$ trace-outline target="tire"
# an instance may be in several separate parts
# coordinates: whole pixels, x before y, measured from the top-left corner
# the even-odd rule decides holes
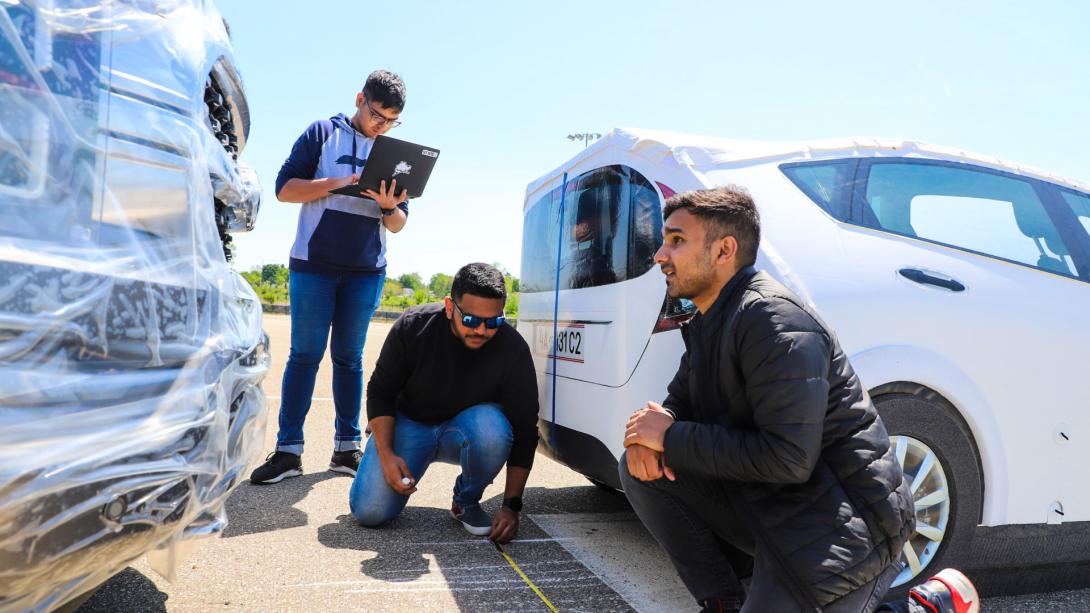
[[[888,431],[891,441],[905,467],[905,478],[911,485],[920,472],[926,473],[913,494],[917,504],[926,498],[930,505],[916,508],[918,528],[902,556],[906,562],[905,571],[897,577],[887,596],[886,600],[902,600],[911,587],[922,582],[946,567],[964,567],[969,560],[973,536],[981,518],[983,490],[983,481],[976,444],[968,427],[952,405],[936,393],[916,385],[911,391],[887,393],[874,397],[874,403]],[[914,573],[907,562],[909,545],[917,559],[919,571]],[[926,471],[928,451],[933,457],[933,466]],[[946,489],[946,502],[940,502],[943,498],[938,489]],[[937,488],[944,482],[946,488]]]
[[[74,613],[95,594],[106,583],[104,582],[75,597],[66,602],[56,609],[53,613]]]

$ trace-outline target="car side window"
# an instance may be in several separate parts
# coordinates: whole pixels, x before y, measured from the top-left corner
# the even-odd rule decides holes
[[[844,221],[848,220],[850,197],[857,161],[853,160],[841,160],[829,162],[811,162],[795,164],[787,164],[780,166],[781,171],[816,204],[837,220]]]
[[[881,162],[870,164],[862,204],[862,221],[866,226],[1028,265],[1055,273],[1073,276],[1078,275],[1070,253],[1031,182],[986,170],[927,163]]]
[[[1090,196],[1066,191],[1061,191],[1062,197],[1079,221],[1085,234],[1090,235]]]

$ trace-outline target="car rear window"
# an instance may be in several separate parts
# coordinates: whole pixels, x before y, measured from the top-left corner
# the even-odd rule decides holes
[[[528,208],[524,219],[521,279],[522,291],[534,292],[555,290],[558,282],[557,266],[559,249],[559,289],[573,289],[609,285],[642,275],[653,267],[653,256],[661,242],[661,200],[653,186],[642,174],[626,166],[612,165],[588,172],[568,181],[566,193],[559,186],[541,197]]]

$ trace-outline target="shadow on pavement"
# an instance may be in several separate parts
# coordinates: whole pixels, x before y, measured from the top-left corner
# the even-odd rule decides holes
[[[132,567],[128,567],[113,577],[99,588],[92,597],[82,604],[76,613],[113,613],[119,611],[132,610],[132,603],[140,603],[140,611],[150,613],[167,612],[166,603],[168,595],[158,589],[154,582]]]
[[[623,492],[589,484],[584,487],[550,488],[534,487],[527,488],[523,495],[524,505],[524,514],[606,513],[631,512],[632,510]],[[481,502],[487,509],[491,506],[498,507],[502,501],[502,494]]]
[[[470,535],[442,508],[409,505],[398,518],[377,529],[361,528],[350,514],[339,515],[336,522],[318,527],[318,541],[329,548],[356,550],[364,553],[359,569],[362,578],[351,589],[361,596],[361,607],[396,594],[400,602],[428,609],[437,606],[438,591],[450,595],[460,611],[544,610],[542,602],[487,538]],[[521,569],[559,610],[632,611],[626,602],[523,513],[518,540],[503,547]],[[629,508],[623,494],[604,491],[590,485],[560,489],[528,488],[525,497],[528,512],[564,513],[625,511]],[[501,497],[497,496],[483,503],[488,514],[496,513]]]
[[[231,494],[225,505],[229,523],[222,535],[225,538],[282,530],[303,526],[308,523],[308,515],[293,506],[306,497],[315,485],[328,479],[344,477],[329,471],[320,471],[285,480],[275,484],[261,485],[253,485],[247,481],[242,484]]]

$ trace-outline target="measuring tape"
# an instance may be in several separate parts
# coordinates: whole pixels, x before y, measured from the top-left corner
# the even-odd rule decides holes
[[[551,603],[541,591],[527,576],[518,566],[515,562],[502,548],[497,542],[493,541],[494,545],[508,563],[550,610],[553,613],[559,613],[558,609]]]

